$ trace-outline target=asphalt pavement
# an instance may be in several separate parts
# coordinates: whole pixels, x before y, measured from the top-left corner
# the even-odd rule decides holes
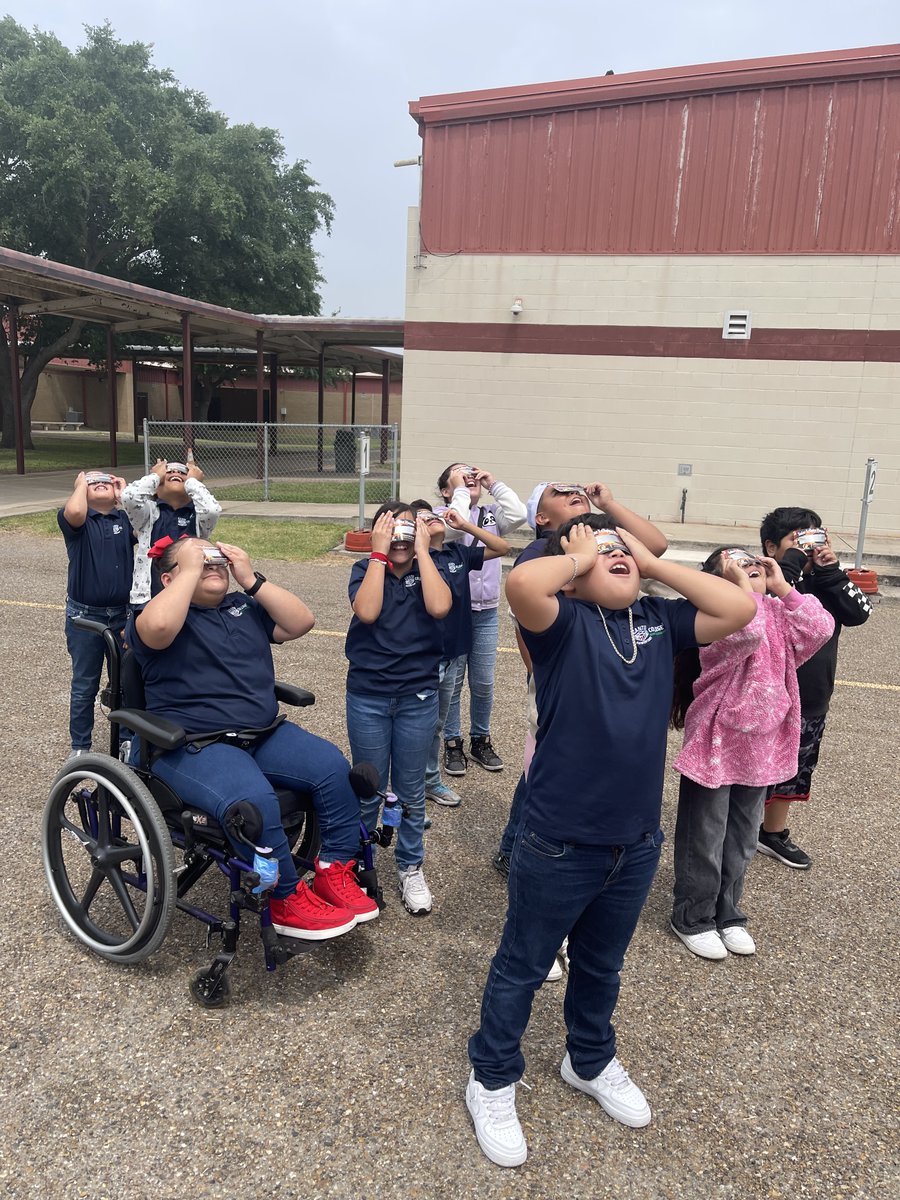
[[[119,968],[92,955],[68,935],[49,897],[39,856],[41,815],[50,782],[65,757],[69,674],[63,631],[65,555],[61,541],[1,532],[0,557],[5,858],[0,952],[3,1008],[1,1194],[12,1197],[407,1197],[608,1197],[623,1200],[868,1199],[898,1195],[896,854],[896,732],[900,715],[900,607],[880,602],[866,627],[844,632],[835,697],[812,802],[796,813],[791,832],[816,861],[810,873],[793,872],[759,855],[751,866],[745,900],[759,949],[755,957],[712,963],[694,958],[668,930],[672,875],[671,842],[627,958],[616,1019],[620,1057],[648,1097],[655,1117],[648,1129],[629,1131],[561,1081],[563,981],[540,989],[525,1042],[527,1072],[517,1100],[530,1151],[524,1167],[503,1171],[482,1157],[464,1103],[467,1037],[477,1022],[481,990],[504,918],[504,882],[490,865],[520,768],[524,729],[524,687],[509,622],[502,619],[493,735],[508,768],[497,775],[470,766],[459,810],[432,807],[425,869],[436,899],[432,916],[412,919],[399,903],[392,862],[381,863],[389,904],[381,918],[268,974],[250,921],[232,969],[233,1002],[220,1012],[198,1008],[188,994],[189,979],[212,960],[201,925],[179,912],[164,945],[144,964]],[[347,749],[343,710],[348,559],[336,557],[309,564],[259,563],[260,569],[303,596],[318,616],[316,630],[275,652],[279,675],[318,693],[302,722]],[[217,910],[225,904],[224,887],[208,878],[193,897]],[[663,827],[672,835],[676,776],[668,772]]]

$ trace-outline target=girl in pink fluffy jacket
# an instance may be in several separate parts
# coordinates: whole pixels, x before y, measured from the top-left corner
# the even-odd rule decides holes
[[[800,731],[800,705],[796,669],[830,639],[835,622],[814,596],[792,590],[775,560],[738,549],[720,549],[708,558],[701,569],[722,576],[755,595],[758,613],[746,627],[698,651],[687,651],[677,662],[672,725],[684,728],[684,745],[674,764],[681,776],[674,848],[675,881],[671,928],[692,952],[706,959],[725,959],[730,952],[745,955],[755,953],[755,943],[746,928],[747,918],[739,907],[747,867],[756,850],[758,829],[768,787],[796,771]]]

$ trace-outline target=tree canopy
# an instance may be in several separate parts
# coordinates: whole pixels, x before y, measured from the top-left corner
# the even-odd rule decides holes
[[[109,24],[86,28],[85,44],[72,52],[50,33],[27,30],[9,17],[0,20],[0,245],[130,281],[249,311],[317,314],[321,277],[311,239],[320,228],[330,231],[334,203],[308,174],[306,161],[287,162],[280,134],[274,129],[232,124],[200,93],[181,86],[170,71],[153,66],[151,45],[120,42]],[[29,415],[38,376],[51,358],[84,343],[89,335],[81,322],[46,317],[29,321],[22,350],[26,363],[22,381],[24,416]],[[6,334],[0,324],[0,399],[3,409],[3,445],[13,428]]]

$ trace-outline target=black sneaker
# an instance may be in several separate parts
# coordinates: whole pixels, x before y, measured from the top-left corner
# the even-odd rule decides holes
[[[489,736],[471,737],[470,750],[471,759],[489,771],[500,771],[504,769],[504,763],[494,750]]]
[[[788,829],[778,832],[769,832],[760,826],[758,837],[757,850],[764,855],[775,858],[787,866],[796,869],[806,870],[810,868],[812,862],[811,858],[790,839]]]
[[[499,851],[492,857],[491,862],[492,866],[504,877],[508,878],[510,867],[510,861],[508,856]]]
[[[468,760],[463,750],[463,743],[461,737],[444,740],[444,769],[447,774],[453,776],[462,776],[466,774]]]

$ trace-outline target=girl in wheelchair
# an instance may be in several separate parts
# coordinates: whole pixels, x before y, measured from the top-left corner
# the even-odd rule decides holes
[[[259,844],[271,847],[280,868],[270,905],[273,925],[279,934],[312,941],[336,937],[378,916],[378,907],[358,885],[352,866],[359,846],[360,802],[349,785],[349,765],[337,747],[279,716],[270,643],[278,644],[304,636],[314,625],[314,616],[300,599],[253,570],[247,554],[237,546],[184,537],[174,542],[165,537],[149,551],[163,589],[127,623],[125,638],[141,667],[147,711],[172,720],[189,732],[189,745],[154,758],[149,768],[189,805],[212,815],[224,827],[225,812],[238,801],[250,801],[263,821]],[[298,878],[273,786],[311,792],[323,833],[312,886]]]

